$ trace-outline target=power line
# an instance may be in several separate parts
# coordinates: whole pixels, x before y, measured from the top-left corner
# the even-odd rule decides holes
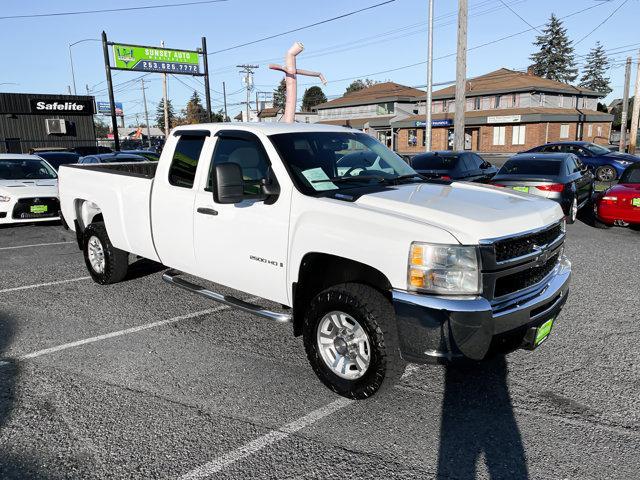
[[[142,10],[162,8],[168,8],[184,6],[219,3],[229,1],[227,0],[202,0],[200,1],[196,1],[179,3],[143,6],[93,10],[48,13],[36,14],[30,14],[6,16],[1,16],[0,20],[14,19],[35,18],[49,17],[66,16],[91,14]]]
[[[316,22],[311,24],[275,34],[251,41],[236,45],[212,52],[207,55],[211,55],[224,52],[235,49],[254,44],[275,38],[327,23],[347,17],[391,3],[395,2],[397,0],[386,0],[386,1],[366,7],[343,14],[327,19]]]
[[[594,28],[589,32],[577,41],[573,43],[573,47],[574,46],[580,43],[588,37],[605,23],[619,10],[630,0],[625,0],[615,9],[601,22]]]
[[[513,9],[506,3],[502,0],[499,0],[502,5],[508,9],[521,20],[530,27],[535,30],[539,33],[541,33],[539,29],[530,23]]]

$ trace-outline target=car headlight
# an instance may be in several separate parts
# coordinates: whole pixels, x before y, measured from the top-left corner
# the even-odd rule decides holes
[[[0,202],[8,202],[12,199],[10,198],[12,197],[0,195]]]
[[[408,290],[439,294],[481,294],[481,286],[479,270],[478,249],[474,246],[443,245],[413,242],[410,249],[408,272]]]
[[[618,163],[624,166],[627,166],[632,164],[633,162],[625,160],[618,160]]]

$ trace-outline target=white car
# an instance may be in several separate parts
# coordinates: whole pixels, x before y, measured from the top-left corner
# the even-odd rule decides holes
[[[58,192],[58,178],[55,170],[50,164],[38,156],[22,154],[0,154],[0,225],[8,224],[55,220],[60,219],[60,206]]]
[[[60,168],[60,195],[63,217],[76,234],[90,274],[98,284],[120,282],[127,275],[129,252],[176,269],[163,273],[166,281],[191,292],[271,320],[293,323],[293,334],[303,336],[308,358],[318,377],[332,390],[349,398],[363,399],[399,380],[406,362],[446,361],[465,356],[478,361],[495,351],[536,348],[546,339],[567,298],[571,267],[563,252],[565,234],[564,215],[557,202],[480,184],[424,179],[394,153],[368,135],[355,130],[317,124],[225,123],[177,127],[168,138],[159,162],[82,165],[65,165]],[[241,299],[210,290],[182,277],[181,272],[244,292]],[[252,295],[284,306],[277,312],[246,301]]]

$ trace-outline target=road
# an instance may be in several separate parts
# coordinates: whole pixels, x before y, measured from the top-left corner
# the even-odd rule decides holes
[[[626,229],[596,230],[581,222],[569,227],[566,250],[575,267],[570,298],[548,341],[535,352],[520,352],[476,366],[413,366],[391,395],[356,403],[339,398],[323,387],[308,367],[301,339],[292,337],[290,327],[224,308],[163,283],[160,266],[138,260],[126,282],[104,287],[90,281],[72,234],[57,225],[0,228],[0,478],[217,478],[337,479],[341,478],[538,479],[632,479],[640,473],[640,356],[639,295],[640,233]]]

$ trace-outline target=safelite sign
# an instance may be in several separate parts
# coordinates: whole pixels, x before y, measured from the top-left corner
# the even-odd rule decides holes
[[[113,48],[115,63],[114,68],[118,69],[148,72],[154,72],[195,75],[200,74],[199,59],[199,54],[194,51],[177,50],[161,48],[118,44],[114,44]]]

